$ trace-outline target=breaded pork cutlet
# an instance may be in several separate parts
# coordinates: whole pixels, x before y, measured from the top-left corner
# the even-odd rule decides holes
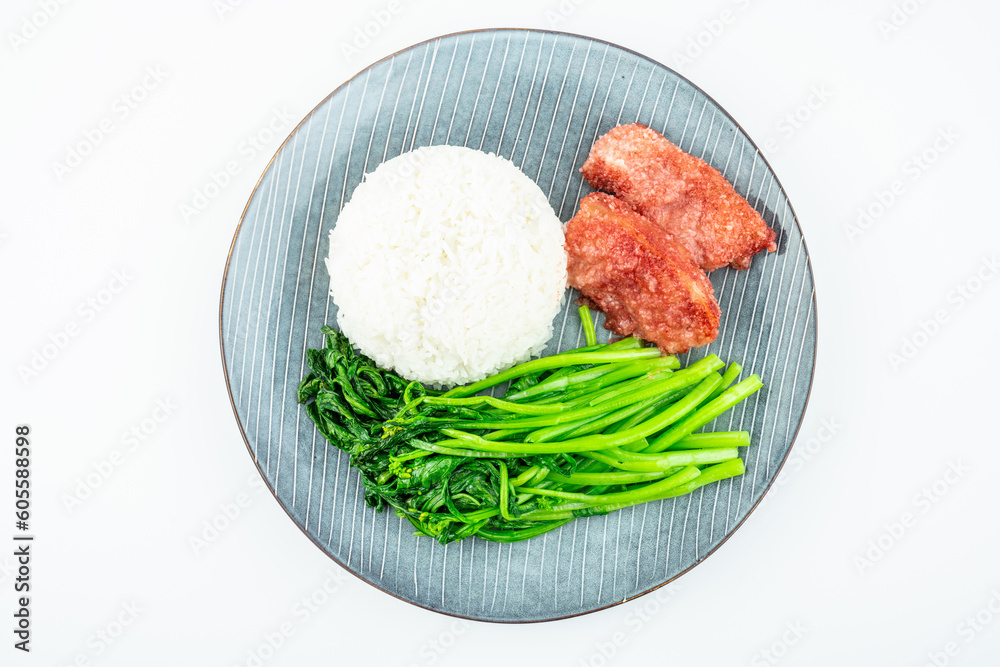
[[[565,235],[569,283],[606,314],[605,327],[619,335],[633,335],[654,343],[665,353],[679,353],[712,342],[718,334],[720,311],[713,294],[713,288],[705,273],[696,265],[688,251],[660,226],[648,220],[623,202],[606,193],[592,193],[581,200],[579,212],[567,223]]]
[[[639,123],[614,127],[596,142],[581,170],[587,181],[596,189],[610,192],[632,206],[640,213],[664,228],[689,250],[696,263],[707,271],[726,266],[738,269],[748,269],[754,255],[763,250],[776,251],[775,233],[762,218],[719,172],[704,161],[683,151],[659,133]]]

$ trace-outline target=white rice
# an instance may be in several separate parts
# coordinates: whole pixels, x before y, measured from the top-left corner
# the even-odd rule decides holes
[[[463,147],[435,146],[417,149],[381,164],[356,188],[330,234],[330,254],[326,261],[331,279],[330,293],[338,308],[337,325],[359,350],[405,378],[440,387],[477,381],[540,353],[553,334],[553,320],[562,308],[567,279],[563,227],[539,187],[506,159]]]

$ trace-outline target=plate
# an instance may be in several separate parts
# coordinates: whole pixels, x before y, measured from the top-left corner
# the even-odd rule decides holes
[[[506,29],[451,34],[420,43],[373,64],[333,92],[300,123],[276,153],[255,188],[239,223],[226,265],[220,308],[220,333],[224,370],[233,408],[250,453],[266,483],[293,521],[332,559],[375,587],[421,607],[464,618],[501,622],[550,620],[590,612],[623,602],[666,584],[709,556],[743,522],[771,484],[786,457],[801,420],[812,381],[816,335],[814,289],[807,251],[794,213],[780,184],[757,147],[719,105],[684,77],[642,55],[603,41],[565,33]],[[444,144],[473,147],[508,158],[539,184],[563,222],[574,215],[579,199],[591,190],[578,172],[595,139],[615,125],[642,121],[720,170],[776,230],[779,251],[758,256],[749,271],[722,269],[710,273],[722,313],[718,340],[681,358],[686,364],[711,352],[761,376],[765,388],[707,428],[749,430],[754,444],[743,454],[748,472],[677,499],[649,503],[608,515],[577,520],[543,536],[510,545],[472,539],[443,546],[430,538],[414,536],[410,525],[390,512],[378,513],[364,505],[361,481],[341,452],[324,441],[296,401],[296,385],[306,373],[304,350],[323,345],[320,326],[337,320],[324,261],[329,232],[354,188],[381,162],[420,146]],[[582,344],[582,330],[571,294],[546,354]]]

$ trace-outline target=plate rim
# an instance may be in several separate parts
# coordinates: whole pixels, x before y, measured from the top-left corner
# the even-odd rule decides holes
[[[815,273],[812,266],[810,252],[797,215],[784,187],[765,155],[739,122],[714,98],[680,72],[647,55],[608,40],[583,34],[545,29],[514,27],[486,27],[449,32],[416,42],[371,62],[341,83],[313,107],[293,128],[277,148],[254,184],[235,228],[223,270],[219,302],[219,341],[223,375],[233,415],[247,450],[268,491],[295,526],[326,556],[355,577],[376,589],[406,603],[425,610],[463,620],[501,624],[525,624],[550,622],[587,615],[614,607],[647,595],[673,582],[709,558],[739,530],[762,502],[780,474],[797,440],[808,410],[815,378],[819,343],[819,321]],[[270,482],[251,446],[238,412],[230,381],[230,373],[227,365],[223,317],[226,285],[233,253],[246,215],[262,181],[287,143],[312,116],[337,93],[363,73],[414,48],[437,41],[471,34],[511,32],[572,37],[616,48],[661,67],[681,80],[707,99],[728,119],[754,149],[764,163],[782,193],[799,233],[806,260],[806,266],[812,287],[811,302],[813,325],[812,363],[802,409],[787,449],[756,502],[751,505],[744,516],[726,533],[718,543],[685,568],[662,582],[638,594],[590,609],[547,618],[511,619],[483,618],[436,608],[404,597],[364,577],[328,551],[293,515]]]

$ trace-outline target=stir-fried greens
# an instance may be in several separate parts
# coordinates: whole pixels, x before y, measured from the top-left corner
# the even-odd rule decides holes
[[[350,455],[350,463],[361,474],[367,504],[381,511],[387,504],[424,534],[446,543],[474,535],[491,541],[513,542],[545,533],[579,517],[603,514],[639,503],[682,495],[713,482],[745,472],[737,448],[750,445],[749,432],[694,433],[763,386],[755,374],[735,383],[741,368],[710,355],[681,369],[679,361],[632,337],[608,344],[594,344],[592,326],[587,328],[588,346],[521,364],[484,380],[445,392],[433,390],[377,367],[371,359],[355,351],[346,337],[330,327],[322,327],[327,339],[324,349],[306,351],[310,372],[298,387],[298,399],[328,441]],[[502,398],[479,393],[509,383]]]

